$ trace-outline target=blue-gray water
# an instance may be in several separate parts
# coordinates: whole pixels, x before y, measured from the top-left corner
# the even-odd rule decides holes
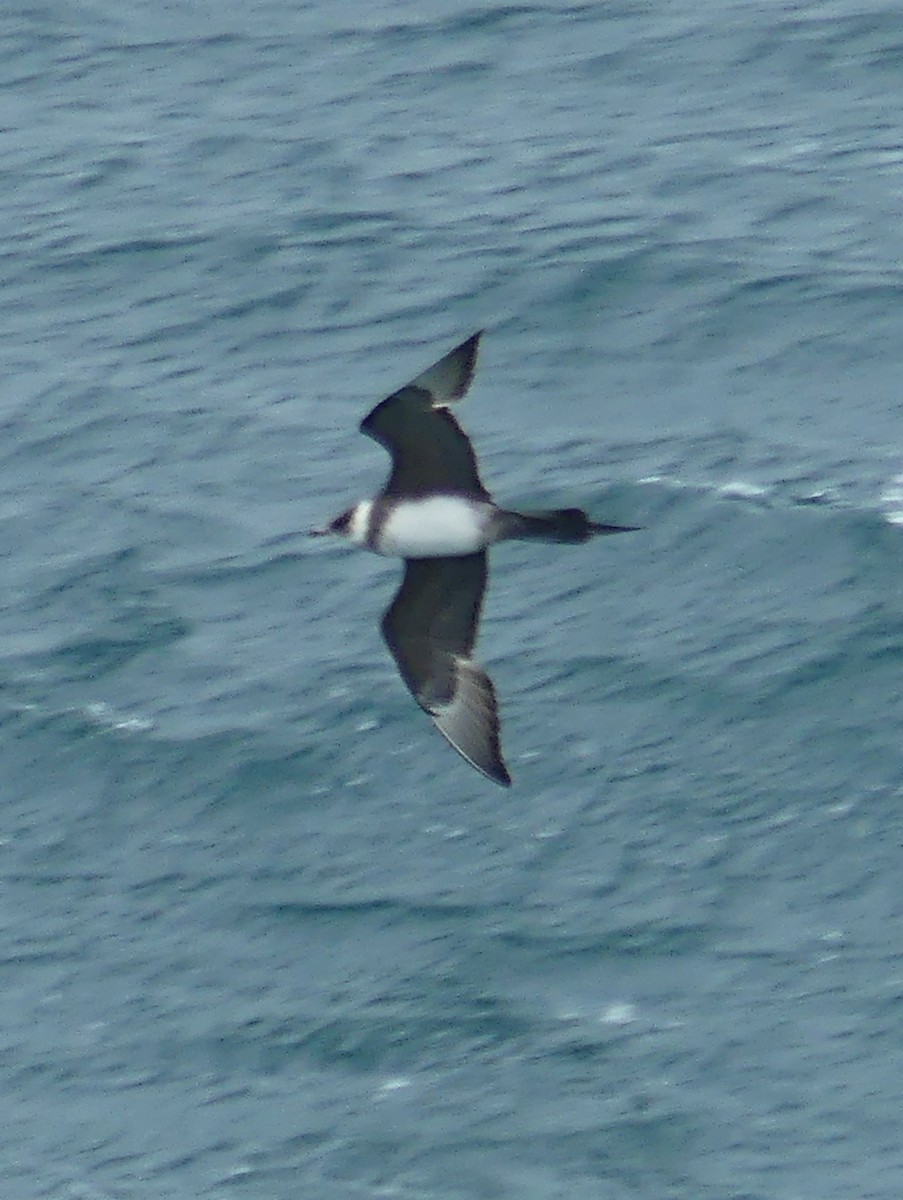
[[[439,1200],[897,1200],[903,1186],[903,25],[899,2],[472,3],[73,0],[4,5],[0,20],[0,562],[0,1175],[4,1200],[435,1198]],[[521,507],[576,503],[645,531],[576,548],[521,545],[498,548],[479,649],[499,688],[513,790],[495,789],[455,756],[408,697],[379,638],[378,621],[397,584],[399,565],[301,535],[382,482],[387,458],[355,429],[368,407],[479,326],[487,329],[476,383],[461,413],[496,496]]]

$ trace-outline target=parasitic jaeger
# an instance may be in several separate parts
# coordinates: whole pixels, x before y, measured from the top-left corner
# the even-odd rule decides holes
[[[499,785],[510,786],[511,779],[501,752],[496,696],[491,678],[472,657],[487,579],[487,547],[497,542],[510,539],[579,544],[594,536],[633,531],[636,527],[594,523],[579,507],[525,514],[498,508],[480,478],[473,447],[448,407],[465,396],[473,377],[480,335],[479,331],[378,405],[361,421],[360,430],[380,443],[392,457],[391,473],[383,490],[373,499],[359,502],[313,535],[335,534],[382,555],[403,557],[406,569],[400,588],[382,619],[381,631],[406,686],[453,748],[474,767]]]

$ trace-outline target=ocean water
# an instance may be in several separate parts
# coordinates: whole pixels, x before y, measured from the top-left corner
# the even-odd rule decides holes
[[[11,3],[0,12],[0,562],[0,1191],[11,1200],[395,1198],[402,1200],[898,1200],[903,1180],[903,13],[891,0],[521,3],[381,0],[355,6],[291,0]],[[486,329],[476,382],[461,413],[494,494],[514,507],[575,504],[643,531],[578,547],[502,546],[495,551],[479,650],[498,686],[513,789],[498,790],[452,754],[408,696],[379,638],[378,619],[397,587],[399,564],[306,538],[305,531],[381,485],[388,461],[356,428],[371,405],[477,328]]]

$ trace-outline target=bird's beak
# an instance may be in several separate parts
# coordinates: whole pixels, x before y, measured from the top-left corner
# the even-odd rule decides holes
[[[313,528],[308,531],[308,536],[314,537],[327,536],[330,532],[329,528],[324,527],[322,528]]]

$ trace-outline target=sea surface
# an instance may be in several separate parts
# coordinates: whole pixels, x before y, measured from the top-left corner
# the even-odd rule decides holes
[[[0,15],[0,1195],[6,1200],[900,1200],[903,1182],[903,14],[899,0],[582,2],[212,0],[7,2]],[[496,548],[478,652],[498,687],[513,789],[498,789],[454,755],[406,693],[378,633],[400,564],[305,535],[384,481],[388,458],[356,428],[371,406],[479,327],[485,331],[476,381],[460,413],[493,494],[514,508],[572,505],[643,531],[578,547],[514,544]]]

